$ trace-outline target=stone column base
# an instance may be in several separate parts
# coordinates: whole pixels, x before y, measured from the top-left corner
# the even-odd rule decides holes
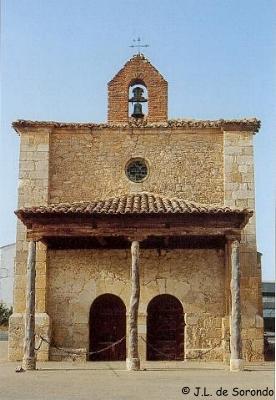
[[[244,360],[242,359],[230,359],[230,371],[235,372],[241,371],[244,370]]]
[[[36,368],[36,355],[35,357],[26,359],[24,357],[22,363],[22,368],[25,370],[35,370]]]
[[[140,359],[138,358],[131,358],[133,359],[127,358],[126,361],[126,366],[127,370],[131,370],[136,371],[140,370]]]
[[[23,357],[23,342],[25,331],[25,313],[15,313],[10,316],[9,322],[9,336],[8,353],[8,357],[10,361],[21,361]],[[42,335],[46,340],[50,342],[51,338],[51,332],[50,319],[47,313],[35,313],[35,331],[37,335]],[[49,361],[49,344],[45,342],[42,342],[40,348],[37,352],[37,360],[44,361]],[[38,347],[40,343],[39,337],[36,337],[36,347]]]

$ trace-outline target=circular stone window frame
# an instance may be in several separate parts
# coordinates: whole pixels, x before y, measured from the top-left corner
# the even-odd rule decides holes
[[[133,157],[126,162],[125,167],[125,176],[131,183],[136,184],[142,183],[148,179],[150,170],[149,163],[145,158],[141,157]],[[136,161],[140,161],[144,163],[147,169],[147,173],[145,177],[138,181],[133,180],[129,177],[128,172],[128,167],[129,167],[131,163],[135,162]]]

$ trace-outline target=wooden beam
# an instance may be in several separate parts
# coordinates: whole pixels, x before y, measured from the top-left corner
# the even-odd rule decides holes
[[[140,362],[138,348],[138,314],[140,294],[139,264],[139,241],[133,241],[131,245],[132,264],[131,283],[131,294],[129,316],[129,342],[127,363],[127,369],[136,371],[140,369]]]
[[[97,240],[102,247],[105,247],[107,244],[107,242],[105,238],[103,237],[97,237]]]
[[[36,242],[30,240],[28,247],[27,271],[26,294],[25,328],[24,347],[24,353],[22,367],[26,370],[36,370],[35,341],[35,280],[36,246]]]
[[[119,228],[124,227],[124,228],[157,227],[164,227],[168,228],[176,226],[180,228],[184,228],[191,226],[213,227],[230,228],[237,228],[242,229],[247,219],[247,214],[246,216],[242,213],[221,213],[211,214],[207,213],[203,214],[196,214],[192,213],[182,214],[122,214],[114,215],[98,214],[94,215],[84,214],[72,214],[30,214],[24,215],[23,222],[29,229],[34,225],[40,226],[48,225],[61,226],[66,225],[89,226],[94,228],[107,227]]]
[[[147,249],[154,249],[158,248],[163,249],[171,249],[202,248],[219,248],[224,249],[225,245],[225,236],[172,236],[169,238],[151,236],[142,240],[136,238],[135,240],[140,241],[140,248]],[[102,238],[106,243],[101,240],[101,245],[99,242],[97,237],[51,237],[44,240],[44,244],[48,246],[51,249],[100,249],[105,248],[106,250],[119,249],[129,249],[129,238],[123,237],[108,237]],[[227,289],[230,293],[230,282],[227,287]],[[164,239],[168,239],[166,244]]]
[[[240,271],[239,248],[239,240],[232,240],[230,245],[231,251],[231,297],[232,301],[231,322],[231,328],[230,347],[231,351],[230,364],[230,371],[239,371],[243,370],[244,365],[243,364],[242,354],[241,339],[241,313],[240,290]]]
[[[154,236],[223,236],[231,234],[234,235],[240,235],[240,229],[232,229],[219,227],[197,226],[188,226],[184,228],[175,226],[165,227],[154,226],[142,227],[123,227],[123,226],[115,228],[113,226],[109,226],[94,228],[89,225],[81,225],[71,224],[54,225],[44,224],[46,225],[33,225],[32,228],[27,230],[27,240],[43,240],[49,237],[87,237],[92,236],[96,237],[115,236],[132,237],[143,236],[143,237]]]

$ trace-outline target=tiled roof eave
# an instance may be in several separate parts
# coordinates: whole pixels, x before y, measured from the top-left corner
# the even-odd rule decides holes
[[[103,200],[88,201],[68,203],[62,203],[39,206],[21,208],[14,213],[21,219],[25,216],[30,215],[118,215],[146,215],[150,216],[157,215],[220,215],[233,215],[242,214],[250,218],[254,211],[247,209],[242,209],[216,205],[208,205],[191,202],[180,199],[171,199],[166,197],[145,192],[131,194],[115,197]]]
[[[36,210],[32,211],[24,209],[20,209],[15,211],[15,213],[19,218],[24,216],[31,215],[41,215],[50,216],[57,215],[55,216],[64,215],[72,216],[77,215],[98,215],[98,216],[102,215],[109,216],[134,216],[143,215],[147,216],[166,215],[174,215],[180,217],[186,215],[230,215],[248,215],[251,217],[253,214],[253,212],[239,212],[233,211],[225,212],[221,211],[215,212],[147,212],[143,211],[139,212],[135,211],[131,212],[107,212],[109,213],[98,211],[100,212],[93,212],[93,213],[85,211],[83,212],[73,211],[63,211],[65,212],[57,211],[38,211]]]
[[[54,129],[58,128],[69,129],[106,129],[104,128],[113,129],[143,128],[152,129],[156,128],[185,129],[209,129],[236,130],[256,132],[260,129],[261,124],[260,120],[253,118],[246,118],[242,119],[237,119],[227,120],[223,119],[217,120],[205,120],[183,119],[175,119],[162,122],[153,123],[148,123],[147,120],[137,120],[132,119],[127,123],[97,123],[89,122],[85,123],[75,122],[40,121],[33,121],[20,119],[12,123],[13,128],[17,131],[26,128],[45,128]]]

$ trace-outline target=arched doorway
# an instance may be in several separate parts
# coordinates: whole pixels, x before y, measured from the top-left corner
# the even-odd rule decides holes
[[[149,303],[147,311],[147,360],[184,360],[184,318],[182,305],[176,297],[166,294],[155,296]]]
[[[96,298],[91,307],[90,311],[89,328],[90,326],[89,351],[92,352],[98,351],[111,345],[122,338],[126,335],[126,308],[122,300],[118,296],[111,294],[104,294]],[[88,360],[95,361],[118,361],[126,359],[126,338],[122,342],[102,352],[90,355]]]

